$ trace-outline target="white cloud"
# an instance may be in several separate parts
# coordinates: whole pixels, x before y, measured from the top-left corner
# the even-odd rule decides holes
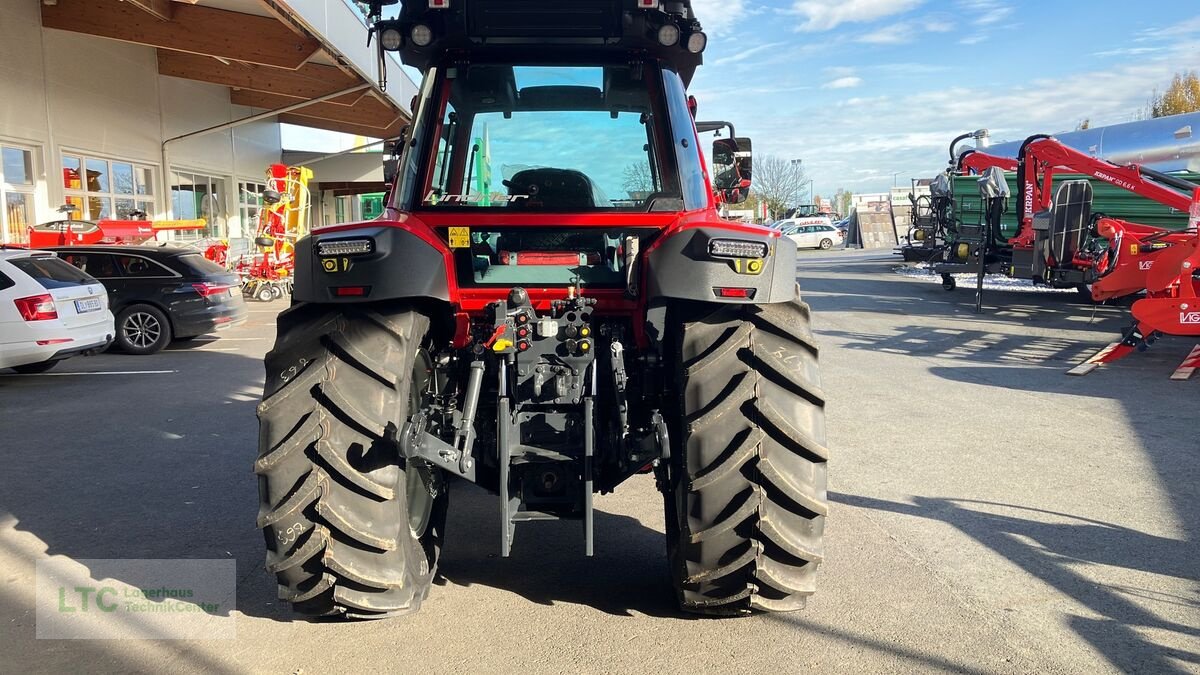
[[[1097,52],[1095,52],[1091,55],[1099,57],[1122,56],[1134,56],[1159,52],[1163,51],[1167,48],[1161,47],[1138,47],[1134,48],[1121,48]]]
[[[1014,8],[1001,0],[958,0],[958,5],[969,14],[975,15],[972,22],[977,25],[984,26],[998,23],[1013,13]]]
[[[823,72],[830,77],[843,77],[853,75],[857,72],[856,68],[847,66],[831,66],[823,69]]]
[[[973,45],[981,43],[987,40],[989,36],[982,34],[976,34],[961,38],[958,42],[963,45]]]
[[[856,42],[871,44],[905,44],[913,41],[917,35],[917,29],[909,22],[900,22],[883,27],[857,37]]]
[[[787,13],[797,15],[803,18],[803,22],[796,26],[795,30],[801,32],[830,30],[843,23],[867,22],[909,11],[921,4],[924,0],[795,0]]]
[[[825,195],[842,186],[860,191],[884,190],[892,186],[892,172],[899,172],[902,185],[908,177],[929,178],[945,167],[946,146],[956,134],[987,126],[997,140],[1018,140],[1034,133],[1057,133],[1071,130],[1080,119],[1089,118],[1095,126],[1129,121],[1144,105],[1154,82],[1168,82],[1182,59],[1193,58],[1199,46],[1189,41],[1160,54],[1145,54],[1116,62],[1075,73],[1031,81],[1019,86],[991,87],[981,83],[945,88],[940,78],[914,79],[915,90],[884,96],[845,96],[870,90],[867,85],[839,91],[827,88],[823,95],[836,97],[832,102],[815,93],[812,97],[781,97],[764,100],[764,105],[749,109],[736,97],[714,104],[707,117],[728,118],[737,115],[739,132],[754,137],[762,154],[805,158],[805,168],[816,181],[816,191]],[[821,72],[828,87],[843,78],[861,79],[876,87],[878,79],[887,77],[881,66],[869,65],[850,73],[839,67]]]
[[[1139,42],[1158,39],[1190,35],[1196,33],[1200,33],[1200,16],[1177,22],[1165,27],[1148,29],[1139,31],[1135,40]]]
[[[745,0],[693,0],[692,5],[695,15],[700,21],[706,33],[713,35],[720,35],[728,33],[746,16],[753,13],[748,8]]]
[[[937,19],[924,22],[924,29],[927,31],[940,33],[949,32],[954,29],[954,24],[948,20],[938,19]]]
[[[722,57],[711,61],[710,65],[717,66],[733,64],[748,60],[750,57],[766,51],[776,49],[785,43],[780,42],[774,42],[761,45],[740,51],[728,56]]]
[[[997,7],[984,13],[973,21],[978,25],[988,25],[1000,22],[1013,12],[1013,7]]]
[[[823,88],[830,89],[839,89],[854,88],[860,86],[863,82],[861,78],[853,76],[848,76],[835,79],[823,85]]]

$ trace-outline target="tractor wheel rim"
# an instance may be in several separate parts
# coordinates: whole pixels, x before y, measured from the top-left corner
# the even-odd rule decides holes
[[[154,316],[147,313],[137,312],[127,317],[122,328],[127,340],[137,348],[146,348],[157,342],[161,334],[161,324]]]
[[[421,460],[408,460],[405,472],[406,486],[406,499],[410,528],[415,536],[419,539],[425,535],[430,524],[433,508],[434,498],[430,491],[430,478],[428,474],[428,469]]]
[[[431,522],[435,498],[431,491],[434,485],[434,478],[432,469],[425,461],[413,458],[405,463],[405,488],[406,508],[410,528],[415,536],[419,539],[425,536]],[[413,414],[420,407],[424,405],[424,392],[433,370],[432,360],[426,349],[421,349],[414,360],[409,400],[409,414]]]

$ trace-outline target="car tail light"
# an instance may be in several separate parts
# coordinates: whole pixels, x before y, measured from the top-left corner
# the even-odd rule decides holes
[[[223,294],[227,293],[232,286],[228,284],[218,284],[203,282],[205,283],[196,283],[192,284],[192,288],[202,297],[206,297]]]
[[[35,296],[15,299],[15,304],[23,320],[27,322],[58,319],[58,314],[54,300],[48,293]]]
[[[335,296],[340,297],[364,297],[368,295],[368,287],[358,286],[348,286],[346,287],[334,287],[333,290]]]
[[[40,346],[44,346],[48,345],[68,343],[74,340],[71,338],[63,338],[59,339],[36,340],[36,344]]]

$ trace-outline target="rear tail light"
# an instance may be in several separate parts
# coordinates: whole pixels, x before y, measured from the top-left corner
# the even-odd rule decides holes
[[[368,295],[368,287],[358,286],[348,286],[346,287],[334,287],[333,290],[335,296],[340,297],[364,297]]]
[[[57,319],[58,315],[54,299],[48,293],[35,296],[15,299],[14,302],[22,318],[26,322]]]
[[[60,339],[56,339],[40,340],[36,341],[36,345],[42,346],[67,343],[74,341],[72,338],[62,338]]]
[[[190,285],[200,296],[205,297],[227,293],[232,286],[225,284],[203,283],[195,283]]]
[[[757,289],[753,288],[727,287],[714,287],[714,293],[717,297],[726,298],[754,299]]]

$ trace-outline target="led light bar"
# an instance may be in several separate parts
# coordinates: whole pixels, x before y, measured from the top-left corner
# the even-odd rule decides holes
[[[371,253],[374,248],[373,241],[369,239],[350,239],[345,240],[320,241],[317,245],[317,252],[319,256],[334,256],[355,255]]]
[[[768,246],[765,242],[731,239],[714,239],[709,242],[709,254],[714,257],[723,258],[765,258],[768,253]]]

